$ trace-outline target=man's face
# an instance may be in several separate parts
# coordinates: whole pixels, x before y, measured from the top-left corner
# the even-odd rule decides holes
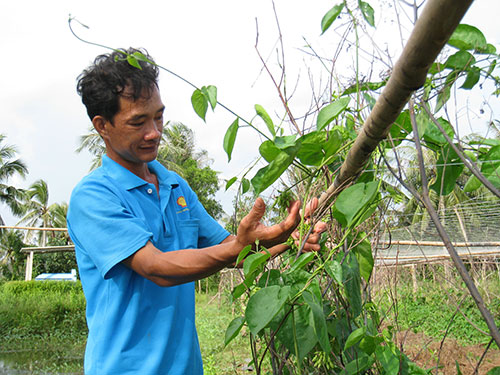
[[[131,171],[135,171],[156,158],[163,128],[163,117],[164,107],[157,87],[155,85],[148,94],[147,90],[139,99],[135,100],[127,95],[127,90],[125,90],[125,95],[120,96],[120,110],[114,117],[112,123],[97,115],[93,121],[94,125],[105,141],[107,154],[110,158]]]

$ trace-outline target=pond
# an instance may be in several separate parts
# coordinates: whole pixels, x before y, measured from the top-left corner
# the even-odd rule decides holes
[[[63,375],[83,375],[83,354],[68,353],[66,350],[32,350],[2,351],[0,348],[0,375]]]

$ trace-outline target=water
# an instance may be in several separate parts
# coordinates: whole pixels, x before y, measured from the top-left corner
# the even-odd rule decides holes
[[[68,353],[62,349],[60,350],[30,350],[8,351],[0,351],[0,375],[83,375],[83,354]]]

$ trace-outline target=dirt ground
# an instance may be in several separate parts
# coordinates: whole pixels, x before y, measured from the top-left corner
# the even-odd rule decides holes
[[[458,374],[456,362],[458,362],[460,370],[463,375],[471,375],[475,374],[484,375],[491,369],[500,365],[500,351],[495,344],[492,344],[481,362],[476,374],[475,372],[479,361],[484,354],[486,346],[478,345],[463,346],[452,339],[446,339],[442,345],[440,341],[436,341],[422,334],[416,334],[406,330],[398,335],[398,345],[403,345],[404,353],[413,361],[423,368],[427,369],[439,367],[431,373],[438,375],[454,375]]]

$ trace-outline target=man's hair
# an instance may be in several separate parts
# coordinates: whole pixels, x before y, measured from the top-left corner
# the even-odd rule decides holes
[[[109,54],[105,54],[97,56],[93,63],[78,76],[77,81],[77,92],[82,97],[82,101],[87,110],[87,113],[91,120],[97,115],[101,115],[110,122],[119,110],[119,97],[124,94],[125,89],[127,89],[127,95],[136,100],[144,95],[144,90],[149,93],[154,86],[158,87],[158,78],[159,70],[153,60],[149,55],[146,50],[130,48],[116,50]],[[140,64],[141,69],[131,64],[131,62]],[[133,54],[140,57],[139,59],[135,58]]]

